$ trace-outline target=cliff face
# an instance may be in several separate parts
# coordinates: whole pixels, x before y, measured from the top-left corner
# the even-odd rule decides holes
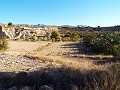
[[[57,30],[58,30],[57,27],[36,27],[34,28],[30,27],[32,28],[22,27],[17,27],[11,26],[13,27],[6,26],[2,26],[4,27],[0,27],[0,36],[2,37],[3,36],[4,37],[5,36],[10,39],[20,39],[20,38],[24,39],[28,39],[32,37],[37,37],[35,38],[41,39],[39,37],[43,38],[44,37],[45,38],[46,36],[46,38],[50,35],[52,31]]]
[[[0,38],[2,38],[6,36],[6,34],[2,31],[2,27],[0,25]]]
[[[2,27],[2,32],[5,33],[6,36],[11,39],[12,38],[14,38],[15,32],[15,28],[11,27]]]

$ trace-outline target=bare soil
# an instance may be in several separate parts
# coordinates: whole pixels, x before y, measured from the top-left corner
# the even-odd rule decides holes
[[[106,57],[105,58],[108,56],[103,56],[91,55],[93,54],[89,51],[87,49],[84,45],[79,43],[80,42],[54,42],[56,43],[43,41],[39,42],[35,42],[19,41],[9,41],[9,50],[3,53],[0,53],[0,71],[7,72],[15,72],[26,71],[28,72],[36,70],[43,69],[51,67],[58,67],[56,68],[63,66],[60,64],[64,64],[64,60],[67,60],[78,61],[85,64],[86,66],[86,62],[92,65],[91,63],[95,60],[97,59],[98,60],[96,61],[101,60],[101,56],[102,58]],[[53,61],[55,60],[45,60],[45,58],[41,56],[49,57],[46,59],[48,59],[51,55],[52,59],[59,58],[63,60]],[[39,59],[37,58],[30,57],[33,53],[35,56],[35,54],[39,55],[40,58]],[[88,61],[90,62],[87,62]],[[61,62],[63,63],[60,63]]]

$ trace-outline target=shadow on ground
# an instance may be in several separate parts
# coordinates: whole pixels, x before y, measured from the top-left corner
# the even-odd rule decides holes
[[[101,64],[106,64],[111,63],[120,62],[120,61],[114,58],[104,58],[104,59],[96,61],[95,60],[95,64],[98,64],[96,65]]]
[[[32,72],[22,72],[18,73],[10,72],[0,72],[0,89],[2,90],[6,90],[6,88],[9,88],[15,86],[19,88],[20,87],[25,86],[29,86],[35,90],[39,90],[39,87],[43,85],[46,85],[54,89],[55,90],[120,90],[120,71],[119,73],[120,67],[120,63],[118,68],[117,65],[112,66],[115,68],[115,69],[113,73],[112,69],[109,71],[100,71],[96,70],[86,71],[82,71],[77,69],[69,68],[51,68],[40,71],[42,70],[40,70]],[[113,83],[114,81],[114,85]],[[112,73],[109,73],[110,72]]]
[[[93,54],[89,51],[88,47],[87,49],[83,43],[81,43],[77,42],[79,43],[75,43],[67,44],[63,45],[62,48],[69,48],[73,50],[73,52],[69,52],[68,54],[74,55],[78,54],[78,55],[82,54],[89,55]]]
[[[72,58],[78,61],[84,60],[86,57],[86,59],[94,61],[94,62],[96,65],[100,65],[112,63],[120,62],[120,58],[116,58],[108,55],[109,56],[106,55],[105,57],[104,55],[102,56],[96,55],[98,54],[94,54],[82,43],[78,43],[80,42],[76,43],[72,43],[63,45],[62,48],[70,48],[74,51],[72,52],[67,52],[67,55],[65,52],[65,54],[68,58]]]

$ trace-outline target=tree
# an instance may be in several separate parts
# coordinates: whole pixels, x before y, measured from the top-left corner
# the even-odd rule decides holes
[[[60,39],[60,33],[58,31],[54,31],[51,33],[51,37],[52,41],[59,41]]]
[[[10,21],[8,24],[8,26],[12,26],[13,25]]]

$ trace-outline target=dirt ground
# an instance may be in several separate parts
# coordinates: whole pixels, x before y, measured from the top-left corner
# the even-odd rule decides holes
[[[44,42],[46,41],[42,42],[43,41],[39,42],[35,42],[21,41],[8,41],[9,45],[9,49],[4,53],[8,53],[13,55],[18,54],[23,54],[30,53],[34,53],[34,49],[35,50],[39,47],[45,46],[47,44],[51,42]]]
[[[89,67],[87,65],[94,65],[93,62],[95,63],[97,60],[97,62],[102,60],[101,57],[104,58],[104,57],[106,58],[108,56],[94,55],[89,51],[88,50],[84,45],[85,44],[81,44],[78,42],[51,42],[43,41],[37,42],[19,41],[8,41],[9,45],[9,50],[8,50],[5,52],[0,53],[0,70],[4,72],[6,71],[8,72],[12,72],[27,71],[27,72],[36,70],[38,69],[42,69],[52,67],[62,67],[60,66],[65,65],[69,66],[69,63],[74,63],[75,66],[77,65],[75,63],[80,62],[77,64],[80,64],[81,68],[85,67]],[[36,56],[37,54],[37,58],[35,58]]]
[[[53,42],[55,43],[46,41],[35,42],[21,41],[9,41],[9,47],[10,47],[8,51],[4,52],[6,53],[14,55],[20,55],[29,54],[27,55],[34,53],[46,56],[60,56],[65,58],[78,59],[78,61],[81,57],[81,59],[84,58],[97,58],[99,59],[104,58],[111,57],[113,56],[98,55],[94,55],[83,45],[85,44],[81,44],[78,42]]]

